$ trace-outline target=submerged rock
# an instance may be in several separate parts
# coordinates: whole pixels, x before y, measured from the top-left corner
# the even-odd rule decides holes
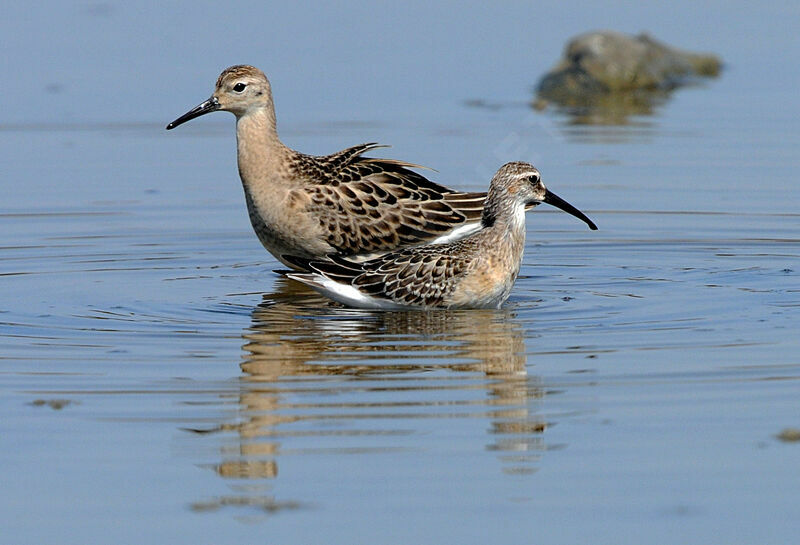
[[[586,33],[574,38],[568,43],[562,60],[539,81],[534,108],[541,109],[552,103],[574,114],[586,116],[588,122],[618,122],[628,115],[649,114],[655,105],[663,102],[676,87],[695,82],[701,77],[716,77],[721,70],[721,60],[716,55],[691,53],[667,46],[644,34],[633,36],[611,31]]]

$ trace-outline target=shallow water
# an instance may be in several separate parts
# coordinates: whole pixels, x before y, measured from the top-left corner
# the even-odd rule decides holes
[[[501,63],[493,54],[506,39],[492,30],[516,17],[481,13],[494,40],[475,50],[470,73],[455,70],[418,74],[419,88],[404,92],[384,82],[350,92],[351,68],[326,73],[330,58],[351,48],[348,37],[337,34],[330,51],[302,60],[308,70],[297,71],[294,57],[236,56],[242,45],[226,38],[211,62],[196,51],[170,87],[160,78],[182,50],[175,44],[205,23],[193,13],[167,44],[132,38],[132,59],[147,70],[151,111],[131,109],[142,90],[105,79],[119,98],[103,101],[71,76],[44,63],[38,84],[50,98],[40,109],[8,109],[0,117],[3,199],[0,203],[0,473],[2,542],[339,543],[573,543],[789,543],[797,536],[800,445],[776,438],[783,429],[799,427],[800,212],[797,195],[797,74],[777,72],[757,52],[781,47],[797,60],[797,47],[780,25],[799,16],[794,7],[766,9],[763,39],[747,48],[728,33],[747,25],[740,12],[699,39],[681,25],[687,6],[667,15],[620,9],[625,24],[686,48],[715,50],[729,63],[723,76],[701,88],[680,90],[654,114],[618,127],[580,127],[554,113],[528,109],[529,87],[548,67],[569,35],[596,25],[588,13],[567,24],[557,17],[536,39],[551,45],[521,76],[509,67],[527,56],[515,48]],[[345,309],[271,272],[281,266],[260,247],[249,226],[236,172],[232,118],[217,114],[165,133],[163,125],[207,96],[219,68],[241,60],[274,67],[279,129],[288,145],[318,154],[377,139],[396,146],[380,154],[431,165],[433,180],[480,191],[504,160],[532,160],[551,189],[583,210],[601,227],[595,233],[568,215],[541,206],[528,215],[528,237],[522,271],[508,304],[500,311],[374,312]],[[39,23],[69,14],[93,43],[105,44],[107,30],[134,28],[142,15],[111,3],[74,13],[60,6]],[[93,63],[111,66],[114,49],[73,60],[79,73]],[[392,52],[375,74],[392,80],[403,58]],[[422,67],[444,38],[416,45]],[[460,36],[461,22],[435,23],[445,37]],[[22,50],[25,22],[18,18],[11,51]],[[328,76],[324,82],[301,85],[314,69]],[[143,54],[158,45],[167,48],[164,60]],[[314,50],[333,35],[324,31],[307,46]],[[10,90],[10,104],[37,100]],[[151,36],[179,14],[165,13]],[[386,37],[392,45],[406,35],[393,29]],[[65,54],[81,40],[62,37]],[[471,108],[472,98],[499,107]],[[544,6],[545,16],[561,14],[557,6]],[[405,25],[413,15],[393,14]]]

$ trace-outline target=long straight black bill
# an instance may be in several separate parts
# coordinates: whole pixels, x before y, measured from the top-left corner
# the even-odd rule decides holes
[[[197,106],[188,112],[173,121],[166,126],[166,130],[170,130],[190,120],[208,113],[218,110],[220,105],[216,98],[212,97]]]
[[[545,194],[544,202],[560,209],[584,221],[588,225],[591,230],[597,230],[597,226],[584,214],[579,210],[569,203],[548,190],[547,190]]]

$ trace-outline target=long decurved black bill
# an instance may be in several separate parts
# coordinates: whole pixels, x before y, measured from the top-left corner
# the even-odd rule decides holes
[[[543,202],[544,202],[560,209],[586,222],[591,230],[597,230],[597,226],[584,214],[579,210],[569,203],[548,190],[547,189]]]
[[[218,101],[215,97],[211,97],[183,115],[173,121],[166,126],[166,130],[170,130],[190,120],[203,115],[220,109],[220,105]]]

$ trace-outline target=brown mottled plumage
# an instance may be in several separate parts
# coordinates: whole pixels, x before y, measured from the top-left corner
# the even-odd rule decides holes
[[[314,258],[329,255],[345,256],[358,260],[377,256],[393,250],[464,236],[478,228],[485,194],[455,191],[431,181],[411,169],[419,166],[398,160],[363,157],[364,153],[380,146],[372,143],[352,147],[331,155],[318,157],[300,153],[285,146],[278,137],[270,83],[261,71],[252,66],[236,65],[223,71],[210,98],[168,125],[169,130],[191,119],[216,110],[231,111],[237,118],[238,163],[251,223],[262,244],[283,263],[296,267],[288,257]]]
[[[335,256],[325,259],[287,258],[295,267],[305,269],[306,273],[287,273],[288,277],[302,282],[333,299],[352,306],[385,309],[410,308],[499,308],[509,295],[520,268],[525,240],[524,208],[546,202],[584,220],[593,229],[597,228],[584,214],[548,190],[541,181],[539,173],[531,164],[514,161],[501,167],[492,179],[481,221],[482,228],[470,236],[448,243],[396,250],[374,259],[359,263]]]

